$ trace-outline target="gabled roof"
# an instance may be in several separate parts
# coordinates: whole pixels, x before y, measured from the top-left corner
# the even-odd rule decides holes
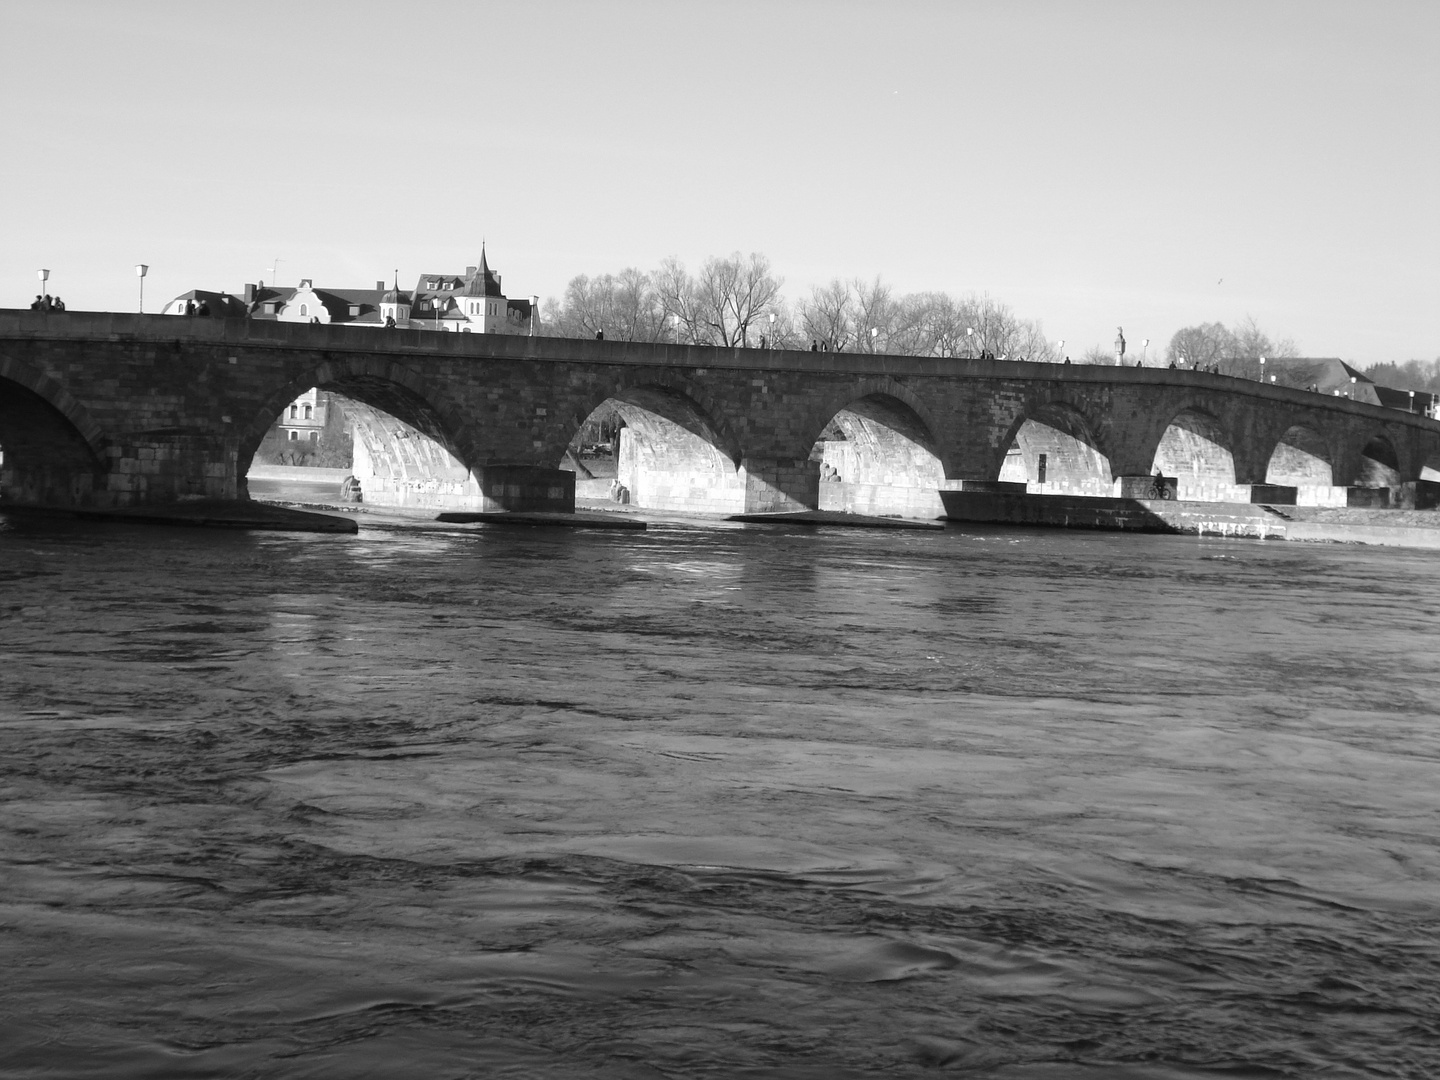
[[[1357,370],[1338,358],[1268,357],[1264,365],[1266,377],[1275,376],[1276,384],[1301,389],[1314,389],[1320,393],[1334,395],[1335,391],[1354,400],[1376,404],[1380,403],[1373,381]]]
[[[240,297],[231,294],[199,289],[192,289],[174,298],[166,305],[179,303],[183,306],[184,301],[193,300],[197,305],[202,302],[206,303],[212,316],[229,317],[244,317],[247,313],[246,305]]]

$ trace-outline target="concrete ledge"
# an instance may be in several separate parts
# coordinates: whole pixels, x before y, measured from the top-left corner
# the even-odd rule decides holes
[[[569,513],[534,511],[496,511],[492,512],[447,512],[437,515],[436,521],[464,524],[477,523],[517,526],[542,526],[643,531],[647,528],[646,523],[630,517],[580,511]]]
[[[979,524],[1004,524],[1244,538],[1363,544],[1440,549],[1440,515],[1431,511],[1413,512],[1376,509],[1327,510],[1322,508],[1069,496],[1013,495],[941,491],[947,520]]]
[[[943,522],[899,518],[877,517],[835,511],[815,510],[804,511],[753,513],[730,515],[724,520],[736,522],[762,524],[793,524],[817,526],[824,525],[864,528],[895,529],[944,530]]]
[[[0,515],[12,513],[70,517],[99,522],[134,523],[251,530],[354,534],[359,526],[353,519],[339,515],[299,510],[257,502],[232,500],[205,500],[181,503],[114,509],[82,509],[61,507],[0,505]]]

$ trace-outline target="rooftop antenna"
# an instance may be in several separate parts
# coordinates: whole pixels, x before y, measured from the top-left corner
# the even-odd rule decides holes
[[[274,265],[269,270],[272,276],[272,287],[278,288],[278,267],[281,261],[280,257],[276,256],[273,261]]]

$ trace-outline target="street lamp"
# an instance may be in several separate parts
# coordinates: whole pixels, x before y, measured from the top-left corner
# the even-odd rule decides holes
[[[873,327],[870,329],[871,345],[871,349],[872,355],[875,351],[875,347],[879,332],[879,327]]]
[[[148,270],[148,264],[136,264],[135,269],[139,282],[139,313],[144,314],[143,296],[144,280]]]
[[[1415,391],[1411,390],[1409,392],[1409,411],[1413,413],[1415,411],[1414,407],[1415,397]]]
[[[768,320],[769,324],[769,333],[767,339],[768,347],[773,350],[775,347],[775,326],[777,317],[777,313],[772,311],[769,314]]]
[[[1350,376],[1350,388],[1349,397],[1353,402],[1355,390],[1357,380],[1355,376]]]
[[[975,334],[974,328],[967,326],[965,331],[967,342],[967,358],[973,358],[973,347],[971,340]]]
[[[1142,365],[1148,366],[1148,359],[1147,355],[1149,339],[1142,339]]]
[[[1064,356],[1064,351],[1065,339],[1060,339],[1057,343],[1056,347],[1057,353],[1063,362]]]
[[[48,295],[48,278],[50,274],[50,269],[38,269],[37,274],[42,286],[42,299]],[[47,306],[42,304],[42,310],[48,309]]]
[[[1265,380],[1265,367],[1266,359],[1263,355],[1259,357],[1260,371],[1260,380],[1263,384]]]

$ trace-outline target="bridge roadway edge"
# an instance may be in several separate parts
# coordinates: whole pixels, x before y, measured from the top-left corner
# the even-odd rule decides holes
[[[619,388],[653,383],[704,402],[718,425],[727,429],[759,487],[748,510],[813,509],[816,495],[805,463],[819,430],[852,393],[877,388],[912,408],[931,430],[947,480],[994,480],[1004,456],[1006,434],[1037,409],[1060,402],[1091,417],[1098,442],[1119,476],[1148,471],[1159,437],[1174,414],[1189,407],[1214,416],[1235,449],[1237,483],[1264,482],[1264,464],[1280,435],[1297,420],[1315,429],[1326,442],[1337,472],[1350,472],[1368,432],[1388,434],[1405,478],[1414,479],[1427,462],[1440,461],[1440,424],[1419,416],[1301,391],[1199,372],[871,354],[748,349],[553,338],[378,330],[253,321],[79,312],[52,314],[0,309],[0,372],[43,398],[67,418],[81,417],[108,474],[90,501],[117,505],[243,494],[243,468],[282,397],[321,368],[404,370],[416,376],[407,390],[433,413],[431,425],[467,464],[554,469],[583,411]],[[28,384],[4,372],[29,372]]]

